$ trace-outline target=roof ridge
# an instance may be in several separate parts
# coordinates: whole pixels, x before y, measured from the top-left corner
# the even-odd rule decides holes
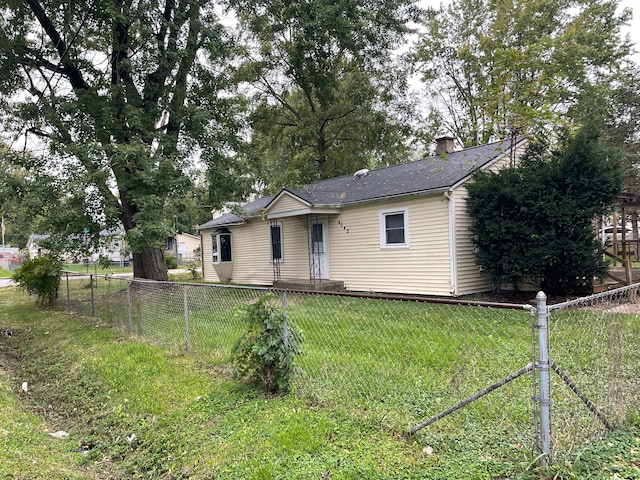
[[[286,189],[292,193],[295,190],[302,192],[308,191],[308,187],[316,186],[327,182],[331,182],[343,178],[348,178],[353,176],[353,174],[347,174],[339,176],[323,179],[310,183],[298,188],[292,189],[284,186],[281,191]],[[436,154],[418,159],[384,166],[379,168],[372,169],[371,172],[375,172],[382,171],[387,169],[411,164],[428,160],[429,159],[442,159],[442,155]],[[480,145],[477,145],[452,152],[446,155],[455,153],[456,154],[482,148],[486,148],[498,144],[503,143],[510,140],[509,136],[505,138],[484,144]],[[520,135],[515,138],[515,143],[516,143],[526,138],[522,135]]]

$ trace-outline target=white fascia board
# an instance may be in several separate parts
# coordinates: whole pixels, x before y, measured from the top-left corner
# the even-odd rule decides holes
[[[296,195],[286,189],[284,189],[279,193],[265,206],[264,210],[265,212],[281,198],[286,195],[292,198],[306,206],[311,207],[311,203]]]
[[[274,219],[305,215],[316,214],[330,215],[331,214],[338,214],[341,210],[338,208],[308,208],[300,209],[292,211],[282,212],[271,214],[267,214],[266,217],[268,219]]]
[[[247,221],[242,221],[238,222],[234,222],[224,223],[214,225],[206,226],[202,226],[196,227],[196,231],[200,232],[204,230],[212,229],[230,226],[236,226],[245,225]]]

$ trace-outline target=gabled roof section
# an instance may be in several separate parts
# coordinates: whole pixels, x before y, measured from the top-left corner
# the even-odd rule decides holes
[[[246,223],[245,219],[253,217],[259,214],[275,197],[274,195],[262,197],[252,202],[247,203],[241,207],[245,214],[242,217],[232,212],[224,214],[219,217],[215,218],[196,228],[197,231],[218,226],[235,225]]]
[[[526,143],[525,137],[519,137],[513,141],[508,139],[439,156],[434,156],[416,161],[395,165],[371,171],[364,175],[357,176],[351,175],[333,178],[316,182],[300,189],[283,189],[278,195],[263,197],[242,207],[248,215],[241,217],[230,212],[202,225],[197,230],[219,226],[245,223],[245,219],[256,216],[258,212],[263,211],[275,205],[276,201],[286,196],[313,208],[324,207],[336,208],[347,205],[418,194],[434,193],[452,188],[467,180],[475,173],[508,155],[511,150],[520,147]]]
[[[285,188],[273,198],[265,208],[266,211],[274,207],[281,199],[286,198],[290,199],[299,204],[301,208],[306,207],[311,207],[312,203],[303,198],[296,194],[294,190],[290,190]]]

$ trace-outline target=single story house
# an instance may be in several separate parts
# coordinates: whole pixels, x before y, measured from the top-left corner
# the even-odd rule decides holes
[[[199,236],[187,233],[178,233],[167,238],[166,248],[164,250],[164,255],[174,255],[179,265],[186,261],[198,259],[199,261],[200,256],[198,252],[200,245],[200,238]]]
[[[436,156],[370,171],[362,170],[350,175],[319,181],[300,189],[284,189],[276,195],[265,196],[217,217],[197,228],[200,233],[203,275],[206,281],[244,284],[288,286],[295,281],[300,288],[334,284],[353,291],[456,296],[491,290],[493,286],[476,264],[469,217],[466,211],[466,184],[478,170],[496,170],[515,163],[524,151],[527,140],[517,137],[454,152],[452,137],[439,138]]]

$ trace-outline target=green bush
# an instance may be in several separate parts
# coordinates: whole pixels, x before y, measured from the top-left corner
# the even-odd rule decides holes
[[[300,344],[303,339],[302,335],[297,329],[285,324],[282,313],[270,304],[273,294],[267,294],[254,304],[241,306],[236,309],[235,315],[240,316],[247,323],[247,330],[233,347],[235,372],[237,378],[247,378],[260,380],[265,391],[269,393],[285,392],[289,391],[291,378],[296,369],[294,359],[300,352]]]
[[[13,275],[13,279],[20,287],[25,289],[30,294],[36,294],[39,302],[42,304],[46,301],[50,304],[54,304],[57,297],[59,287],[62,268],[62,263],[56,258],[48,257],[44,256],[26,260],[20,267],[16,269]]]
[[[166,255],[165,256],[165,261],[167,269],[176,269],[178,266],[177,260],[175,256],[168,254]]]
[[[194,260],[190,260],[185,263],[184,267],[191,273],[193,279],[197,279],[199,276],[199,272],[200,264],[198,261]]]

